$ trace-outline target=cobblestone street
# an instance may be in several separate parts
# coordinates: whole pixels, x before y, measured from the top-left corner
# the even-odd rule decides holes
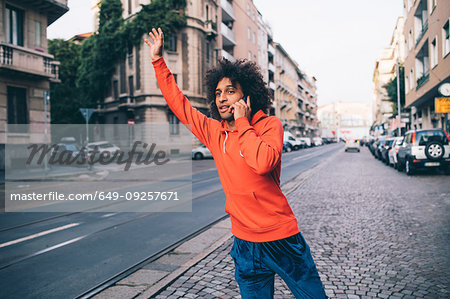
[[[449,221],[450,191],[449,176],[435,173],[423,173],[411,177],[386,166],[373,158],[367,148],[362,148],[361,153],[347,153],[343,150],[300,178],[298,187],[286,195],[299,221],[299,226],[310,247],[327,294],[331,298],[450,298],[450,248]],[[155,298],[240,298],[238,287],[234,279],[234,265],[229,254],[233,240],[230,239],[208,256],[190,269],[158,294]],[[289,298],[293,297],[284,283],[277,276],[275,298]]]

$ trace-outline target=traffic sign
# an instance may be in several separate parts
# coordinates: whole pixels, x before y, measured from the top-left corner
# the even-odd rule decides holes
[[[92,108],[80,108],[80,111],[83,116],[84,117],[87,122],[93,113],[94,111],[94,109]]]
[[[132,126],[136,123],[135,122],[133,119],[129,119],[128,121],[128,125],[131,126]]]

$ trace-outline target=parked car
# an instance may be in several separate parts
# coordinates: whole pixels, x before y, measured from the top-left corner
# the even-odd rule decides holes
[[[359,140],[353,139],[347,139],[346,141],[345,148],[345,152],[348,152],[350,150],[357,150],[355,151],[360,152],[360,144]]]
[[[314,137],[312,140],[313,145],[315,146],[319,146],[323,145],[323,141],[321,137]]]
[[[395,139],[392,145],[392,149],[389,152],[388,159],[389,157],[389,165],[392,166],[396,169],[397,167],[397,154],[399,149],[402,145],[403,143],[404,137],[395,137]]]
[[[53,157],[49,160],[56,163],[50,163],[50,165],[78,167],[88,165],[88,154],[84,148],[80,148],[77,144],[71,143],[59,143],[51,148],[50,157]]]
[[[312,145],[311,138],[305,137],[301,137],[296,139],[301,140],[305,143],[305,147],[311,147]]]
[[[380,136],[376,142],[374,144],[374,154],[375,158],[381,160],[381,148],[383,147],[387,137],[385,136]]]
[[[96,142],[92,142],[87,144],[87,146],[86,146],[89,153],[90,153],[97,147],[99,152],[108,152],[112,155],[116,154],[115,153],[120,151],[120,148],[117,146],[107,141],[98,141]]]
[[[393,143],[395,139],[394,137],[389,137],[391,138],[387,138],[383,145],[380,149],[380,160],[387,165],[389,165],[389,152],[392,148]]]
[[[424,129],[420,130],[413,130],[406,132],[403,144],[399,149],[397,154],[398,164],[397,170],[401,171],[405,168],[407,175],[412,175],[419,169],[436,168],[440,168],[448,174],[450,173],[450,139],[446,131],[441,129]]]
[[[287,151],[294,150],[298,150],[305,147],[305,145],[304,141],[301,140],[296,138],[289,132],[284,132],[284,137],[283,141],[286,143]]]
[[[206,158],[211,158],[212,156],[212,155],[209,149],[204,145],[192,149],[192,159],[196,160],[200,160]]]

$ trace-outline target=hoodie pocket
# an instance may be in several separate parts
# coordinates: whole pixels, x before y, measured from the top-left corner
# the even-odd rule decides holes
[[[260,198],[252,191],[251,193],[230,193],[226,200],[225,211],[233,217],[235,221],[239,222],[243,227],[254,230],[268,229],[274,226],[281,224],[280,221],[283,221],[283,217],[272,209],[267,207],[268,206],[261,202],[262,198]]]

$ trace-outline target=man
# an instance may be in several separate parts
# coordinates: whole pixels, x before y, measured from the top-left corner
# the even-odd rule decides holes
[[[297,298],[327,298],[308,247],[298,228],[296,219],[280,187],[281,156],[283,141],[283,129],[278,117],[268,117],[264,112],[270,105],[269,93],[257,66],[253,62],[240,61],[233,63],[226,61],[221,61],[219,67],[207,73],[208,98],[212,114],[217,120],[209,118],[194,109],[178,88],[162,57],[164,38],[162,29],[154,30],[148,34],[153,42],[145,40],[149,47],[159,86],[170,108],[182,123],[191,125],[192,133],[209,148],[213,155],[226,198],[225,211],[230,214],[234,243],[231,253],[235,263],[235,276],[240,288],[242,298],[272,298],[274,291],[274,273],[279,274]]]

